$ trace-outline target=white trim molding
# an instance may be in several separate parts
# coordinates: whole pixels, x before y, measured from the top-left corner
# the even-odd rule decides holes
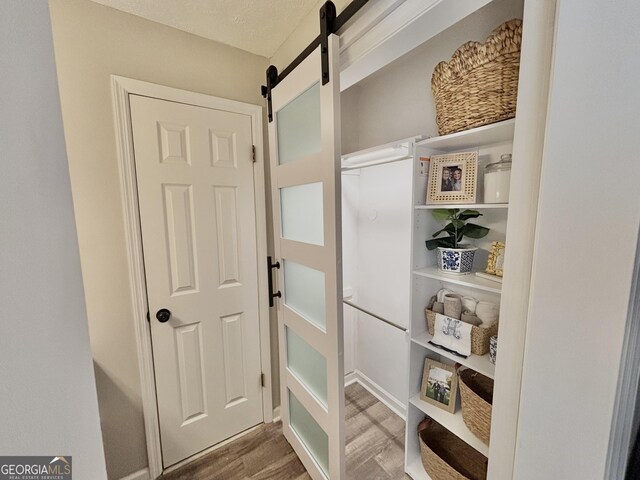
[[[402,419],[406,421],[407,408],[406,403],[400,401],[360,371],[356,369],[345,376],[345,387],[354,383],[358,383],[367,390]]]
[[[467,0],[379,0],[368,4],[340,31],[340,60],[341,68],[340,87],[342,91],[346,89],[415,48],[490,2],[492,0],[478,0],[471,2]]]
[[[351,385],[352,384],[357,382],[357,375],[356,371],[352,371],[346,374],[345,375],[345,387],[347,387]]]
[[[515,320],[501,323],[499,327],[500,355],[496,364],[493,409],[501,414],[492,416],[488,471],[488,478],[502,479],[513,478],[516,453],[525,345],[530,306],[530,291],[532,281],[540,184],[546,129],[555,28],[556,0],[545,0],[537,2],[525,1],[523,17],[524,21],[520,76],[518,88],[518,109],[527,114],[516,117],[513,148],[513,155],[518,161],[511,173],[511,192],[506,240],[508,247],[505,253],[505,279],[501,294],[500,317]]]
[[[156,479],[163,473],[159,425],[152,355],[150,326],[146,318],[148,309],[145,283],[134,154],[130,112],[129,95],[134,94],[176,102],[239,113],[249,116],[252,122],[252,141],[256,149],[256,161],[254,165],[254,179],[257,243],[258,273],[259,319],[262,370],[265,377],[265,385],[262,392],[264,422],[271,422],[273,418],[269,312],[267,292],[267,274],[266,259],[267,255],[263,126],[262,121],[262,107],[249,104],[112,75],[111,79],[113,108],[120,173],[129,273],[132,295],[133,317],[135,328],[149,468],[147,478]]]
[[[281,419],[280,406],[276,406],[273,410],[272,422],[276,422],[281,421]]]

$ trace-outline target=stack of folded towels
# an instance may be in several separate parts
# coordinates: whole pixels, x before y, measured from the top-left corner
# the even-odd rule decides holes
[[[461,357],[465,358],[471,354],[471,339],[473,326],[487,328],[493,325],[498,321],[499,311],[499,305],[491,302],[479,301],[472,297],[466,297],[446,289],[442,289],[430,299],[427,308],[436,314],[433,336],[429,343],[444,349]]]
[[[443,288],[436,293],[429,301],[427,308],[432,311],[463,322],[484,328],[487,328],[497,322],[499,317],[499,304],[486,301],[479,301],[472,297],[465,297],[452,291]]]

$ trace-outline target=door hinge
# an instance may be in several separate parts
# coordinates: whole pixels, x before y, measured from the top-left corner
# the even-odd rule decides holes
[[[252,158],[254,163],[256,163],[256,149],[255,145],[252,145]]]
[[[150,313],[151,312],[147,311],[146,318],[149,323],[150,321]]]
[[[261,373],[260,379],[261,383],[261,387],[265,387],[265,374],[263,373]]]

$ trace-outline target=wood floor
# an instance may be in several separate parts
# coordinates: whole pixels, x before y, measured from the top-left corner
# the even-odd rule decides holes
[[[404,473],[404,421],[395,414],[360,385],[356,383],[346,387],[345,417],[346,421],[346,467],[348,480],[383,480],[410,479]],[[282,434],[280,423],[263,425],[237,440],[163,476],[163,480],[310,480],[310,477]]]

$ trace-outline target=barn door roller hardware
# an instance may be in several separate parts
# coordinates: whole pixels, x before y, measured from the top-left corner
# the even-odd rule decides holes
[[[320,35],[321,57],[322,79],[322,85],[329,83],[329,64],[328,41],[329,34],[335,33],[336,17],[336,10],[335,6],[331,1],[327,1],[320,9]]]
[[[336,8],[332,1],[328,0],[319,10],[320,24],[320,35],[313,40],[292,63],[288,66],[279,75],[277,69],[274,65],[270,65],[266,71],[266,85],[261,86],[261,95],[267,99],[268,109],[268,121],[272,123],[273,115],[271,97],[271,91],[309,55],[319,46],[321,46],[322,85],[326,84],[330,81],[328,50],[328,36],[337,32],[361,9],[369,0],[353,0],[344,10],[340,15],[336,16]]]

